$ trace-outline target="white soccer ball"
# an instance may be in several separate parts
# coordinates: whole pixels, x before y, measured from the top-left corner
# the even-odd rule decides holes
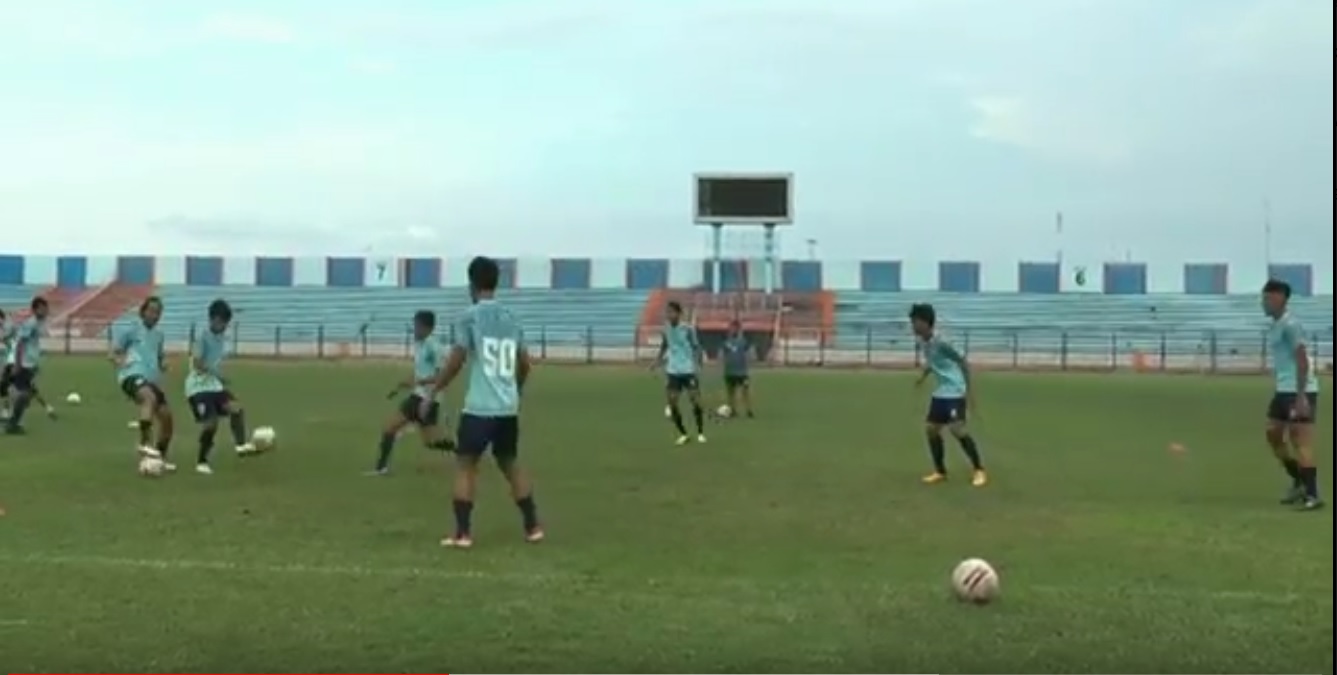
[[[73,405],[77,405],[81,403],[82,399],[80,395],[76,392],[72,392],[67,395],[66,399],[67,403]]]
[[[952,573],[951,581],[954,592],[960,600],[980,604],[986,604],[996,599],[1000,591],[1000,581],[997,572],[987,561],[977,558],[970,558],[958,564]]]
[[[673,413],[672,406],[666,406],[664,410],[664,418],[671,418]]]
[[[164,473],[165,465],[162,459],[151,457],[142,457],[139,462],[138,467],[139,474],[144,477],[155,478],[160,476]]]
[[[719,417],[723,418],[727,418],[732,417],[733,411],[731,407],[727,405],[721,405],[717,408],[716,412]]]
[[[252,442],[258,450],[264,451],[272,448],[276,442],[276,432],[272,427],[262,426],[255,429],[252,435]]]

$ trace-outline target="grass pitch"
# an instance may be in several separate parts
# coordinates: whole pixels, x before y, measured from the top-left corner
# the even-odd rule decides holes
[[[406,369],[391,365],[234,363],[233,375],[253,423],[275,425],[282,445],[273,455],[239,462],[222,443],[212,478],[193,475],[194,433],[178,396],[180,475],[155,481],[136,476],[129,409],[102,362],[65,357],[51,361],[41,382],[50,394],[79,391],[86,401],[55,424],[33,415],[28,438],[0,438],[0,609],[0,672],[204,672],[1176,672],[1333,673],[1333,524],[1330,512],[1300,515],[1277,505],[1284,480],[1260,439],[1270,383],[1261,378],[985,374],[976,429],[995,482],[981,491],[960,480],[934,489],[917,484],[927,465],[920,423],[926,402],[906,374],[766,371],[755,378],[760,419],[711,426],[708,446],[673,447],[658,378],[630,368],[540,367],[527,397],[521,452],[535,474],[549,542],[527,546],[500,479],[490,473],[476,518],[479,547],[469,552],[442,551],[436,543],[450,525],[447,465],[406,436],[391,479],[361,477],[374,459],[377,427],[391,407],[382,394]],[[984,609],[950,601],[946,578],[955,562],[971,555],[992,560],[1003,574],[1004,598]],[[1325,393],[1318,446],[1332,448],[1332,398]]]

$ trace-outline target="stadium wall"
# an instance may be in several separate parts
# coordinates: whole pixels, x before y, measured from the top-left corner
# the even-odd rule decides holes
[[[1095,293],[1129,295],[1165,293],[1203,295],[1253,293],[1269,276],[1288,280],[1300,295],[1331,295],[1334,289],[1332,267],[1301,263],[1246,264],[1218,262],[1158,263],[1129,261],[1082,264],[1072,262],[1026,261],[1008,264],[957,261],[875,260],[853,261],[788,260],[773,270],[777,288],[799,291],[935,291],[954,292]],[[37,256],[0,253],[0,285],[95,287],[115,281],[138,285],[306,287],[390,287],[431,288],[463,286],[468,257],[345,257],[101,256]],[[630,289],[683,288],[709,285],[713,267],[699,259],[670,259],[502,258],[503,287],[535,289]],[[741,263],[723,263],[720,282],[727,290],[755,287],[764,274]]]

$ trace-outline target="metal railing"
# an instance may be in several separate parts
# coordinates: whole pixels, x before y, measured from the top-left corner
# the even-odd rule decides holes
[[[950,333],[954,343],[975,364],[990,368],[1025,370],[1128,370],[1218,373],[1245,373],[1266,370],[1269,358],[1267,341],[1263,329],[1125,328],[955,326]],[[232,351],[239,356],[259,358],[407,358],[412,352],[411,328],[402,324],[327,325],[297,322],[266,325],[238,322],[228,332]],[[842,327],[829,336],[820,329],[807,329],[787,336],[758,335],[754,343],[757,360],[774,366],[913,367],[920,364],[919,350],[903,323],[872,326]],[[577,326],[528,326],[526,336],[531,353],[540,359],[576,363],[632,362],[653,358],[658,348],[657,340],[638,339],[637,327]],[[105,353],[110,347],[110,333],[87,337],[81,326],[51,326],[44,346],[48,352]],[[1333,366],[1333,331],[1331,327],[1310,333],[1311,354],[1319,371],[1331,373]],[[170,352],[184,353],[200,325],[179,323],[164,325]],[[711,357],[718,342],[707,335],[702,340]],[[453,340],[453,328],[438,332],[442,339]]]

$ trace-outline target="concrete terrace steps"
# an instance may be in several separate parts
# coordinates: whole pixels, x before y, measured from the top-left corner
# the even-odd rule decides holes
[[[166,305],[163,326],[173,338],[187,334],[191,323],[204,321],[207,304],[220,297],[228,300],[237,312],[235,327],[243,340],[272,340],[277,330],[283,340],[312,341],[322,335],[326,341],[343,342],[366,340],[379,343],[399,343],[406,340],[413,312],[423,309],[435,311],[445,332],[453,318],[470,304],[466,289],[353,288],[163,287],[158,290]],[[633,339],[636,320],[648,292],[618,289],[573,291],[517,289],[504,291],[498,296],[521,318],[531,339],[583,345],[592,327],[598,341],[618,340],[628,343]],[[123,318],[128,320],[134,317],[129,312]]]

